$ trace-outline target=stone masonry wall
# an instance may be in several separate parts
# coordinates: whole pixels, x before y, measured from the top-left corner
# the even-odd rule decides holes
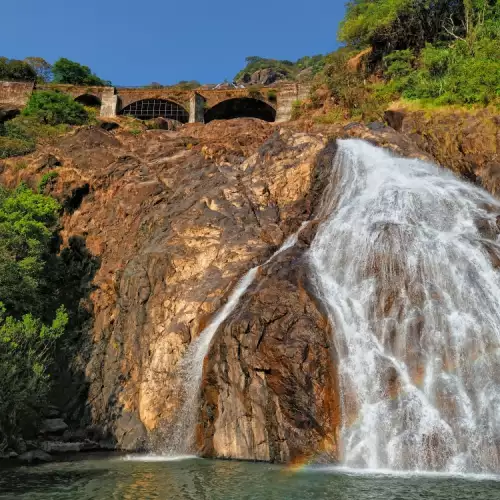
[[[8,82],[0,81],[0,105],[7,105],[15,107],[21,107],[25,106],[33,90],[34,86],[34,82]]]

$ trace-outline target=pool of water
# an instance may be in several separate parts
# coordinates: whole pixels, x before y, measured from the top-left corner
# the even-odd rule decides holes
[[[344,500],[414,500],[428,499],[449,500],[498,500],[500,496],[500,476],[448,476],[436,474],[402,474],[398,475],[373,471],[364,473],[327,467],[317,467],[294,469],[269,464],[205,460],[187,457],[175,460],[168,460],[151,457],[97,457],[84,460],[54,463],[33,467],[19,467],[0,470],[0,499],[33,500],[127,500],[131,499],[204,500],[265,500],[269,499],[304,500],[321,499]]]

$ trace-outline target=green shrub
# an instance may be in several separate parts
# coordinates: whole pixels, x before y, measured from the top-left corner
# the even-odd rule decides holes
[[[298,100],[296,100],[292,102],[292,109],[291,118],[292,120],[296,120],[301,117],[304,111],[302,101]]]
[[[411,50],[408,49],[406,50],[395,51],[383,58],[386,68],[385,75],[390,78],[401,78],[410,75],[413,70],[413,63],[415,58]]]
[[[51,313],[52,294],[47,294],[45,286],[50,276],[47,272],[47,263],[53,232],[57,222],[60,205],[52,198],[35,193],[22,183],[17,189],[10,191],[0,187],[0,400],[0,450],[6,446],[8,438],[21,429],[26,430],[32,429],[47,402],[48,393],[50,389],[50,369],[53,364],[55,343],[62,335],[68,322],[68,316],[63,307]],[[41,320],[44,315],[48,321]]]
[[[5,135],[12,138],[23,139],[30,139],[34,141],[53,138],[61,135],[69,131],[70,127],[66,124],[52,125],[42,123],[35,117],[19,116],[5,123],[4,128]]]
[[[50,171],[52,172],[45,173],[42,177],[39,183],[38,187],[38,191],[39,193],[43,193],[47,185],[53,181],[58,178],[59,174],[55,171]]]
[[[103,80],[92,73],[90,68],[65,58],[61,58],[55,62],[52,67],[53,79],[54,83],[97,86],[107,86],[111,85],[111,82]]]
[[[32,94],[28,103],[22,112],[23,116],[30,116],[35,118],[42,123],[52,125],[64,124],[75,125],[80,125],[85,123],[88,119],[88,115],[83,106],[79,103],[75,101],[68,95],[51,91],[40,91]]]
[[[62,306],[57,312],[56,316],[50,325],[43,324],[41,320],[30,314],[24,315],[19,319],[7,315],[5,306],[0,301],[0,378],[2,382],[0,386],[0,437],[5,442],[8,437],[22,430],[26,432],[34,428],[42,409],[46,406],[51,384],[49,371],[54,355],[55,343],[64,333],[68,320],[68,316]]]
[[[341,109],[337,108],[329,111],[323,115],[319,115],[314,117],[314,122],[321,124],[334,124],[339,123],[343,121],[343,114]]]
[[[18,156],[22,156],[30,153],[34,151],[36,146],[34,142],[26,139],[22,139],[0,136],[0,158],[5,158]]]

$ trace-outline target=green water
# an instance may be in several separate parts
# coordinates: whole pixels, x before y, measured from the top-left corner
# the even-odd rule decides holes
[[[142,461],[119,458],[96,459],[82,461],[53,463],[35,467],[19,467],[0,470],[0,499],[33,500],[100,500],[158,499],[179,500],[254,500],[275,499],[298,500],[322,499],[343,500],[412,500],[430,499],[447,500],[500,500],[500,477],[468,477],[362,474],[325,468],[315,468],[293,471],[277,465],[194,459],[174,461]]]

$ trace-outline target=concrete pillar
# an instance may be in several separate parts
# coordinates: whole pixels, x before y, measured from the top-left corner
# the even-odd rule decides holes
[[[204,123],[205,103],[206,101],[204,97],[199,94],[195,92],[193,96],[192,96],[190,100],[189,119],[189,123]]]
[[[277,101],[277,107],[276,122],[281,122],[290,121],[292,114],[292,109],[294,101],[302,101],[308,98],[311,90],[311,84],[305,83],[307,84],[291,84],[281,87],[278,92]]]
[[[118,99],[118,95],[116,95],[114,87],[106,87],[102,93],[100,116],[106,118],[114,117],[117,115]]]

